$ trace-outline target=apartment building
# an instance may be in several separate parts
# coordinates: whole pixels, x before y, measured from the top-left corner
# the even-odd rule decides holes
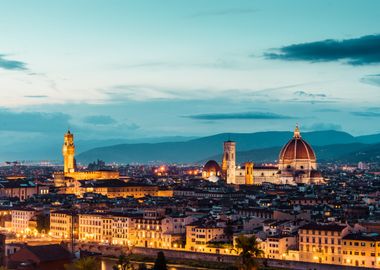
[[[50,230],[49,234],[53,237],[59,238],[62,239],[68,239],[72,237],[73,233],[76,238],[78,234],[78,226],[79,218],[77,214],[77,213],[71,211],[63,210],[58,210],[50,213]]]
[[[299,232],[299,257],[301,261],[306,261],[310,262],[334,264],[342,264],[342,238],[350,232],[353,229],[347,225],[333,224],[323,225],[325,224],[315,224],[311,223],[300,227]]]
[[[11,229],[13,232],[20,233],[25,233],[28,231],[29,227],[29,223],[34,216],[36,215],[36,211],[34,209],[24,208],[13,208],[11,211]]]
[[[343,237],[342,246],[342,264],[346,266],[364,267],[373,268],[380,268],[380,235],[377,233],[352,233]]]

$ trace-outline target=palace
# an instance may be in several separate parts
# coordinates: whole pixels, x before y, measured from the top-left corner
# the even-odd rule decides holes
[[[224,150],[221,169],[216,161],[210,161],[205,164],[202,174],[203,178],[215,181],[215,177],[222,175],[228,184],[236,184],[240,185],[245,184],[249,185],[256,184],[261,184],[267,182],[277,184],[290,184],[292,185],[300,183],[309,184],[319,184],[323,182],[323,178],[317,167],[317,162],[315,153],[312,148],[302,137],[298,126],[296,126],[293,137],[283,146],[280,152],[277,165],[272,165],[258,166],[251,162],[247,162],[242,166],[236,166],[236,142],[229,140],[224,143]]]
[[[64,136],[64,143],[62,149],[64,164],[63,172],[58,172],[54,173],[54,180],[55,186],[59,189],[61,193],[68,194],[72,194],[81,197],[86,193],[94,193],[103,195],[109,198],[126,197],[130,196],[136,198],[141,198],[146,196],[173,197],[173,190],[169,189],[161,189],[157,186],[145,183],[121,179],[118,171],[107,170],[87,171],[77,171],[76,167],[75,154],[74,136],[69,130]]]
[[[119,172],[117,171],[104,170],[94,171],[76,171],[75,149],[74,140],[74,135],[69,129],[65,135],[64,133],[64,143],[62,148],[62,152],[64,163],[64,168],[63,172],[58,172],[54,174],[54,181],[56,187],[66,187],[70,183],[81,180],[115,179],[119,179]]]

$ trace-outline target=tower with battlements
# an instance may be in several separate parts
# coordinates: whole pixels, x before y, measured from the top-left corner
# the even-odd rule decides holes
[[[225,177],[227,183],[230,184],[234,184],[236,183],[235,179],[236,173],[236,143],[233,141],[229,140],[224,142],[224,151],[222,165],[222,170]]]
[[[74,135],[68,129],[68,132],[64,134],[64,143],[62,149],[62,153],[64,161],[64,173],[71,173],[75,171],[75,150],[74,139]]]

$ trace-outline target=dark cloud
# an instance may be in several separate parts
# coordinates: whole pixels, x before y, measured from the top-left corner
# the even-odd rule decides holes
[[[0,131],[7,131],[30,132],[45,132],[49,133],[54,132],[62,132],[68,128],[69,124],[70,116],[62,113],[51,113],[29,112],[15,112],[8,110],[0,110]]]
[[[219,113],[201,114],[185,116],[184,117],[193,119],[202,120],[224,120],[245,119],[291,119],[293,118],[289,116],[272,113],[262,112],[243,112],[239,113]]]
[[[380,63],[380,34],[369,35],[351,39],[337,40],[331,39],[320,41],[307,43],[295,44],[279,48],[273,52],[264,53],[267,59],[275,59],[293,61],[323,62],[343,60],[350,65],[360,65]]]
[[[377,86],[380,86],[380,74],[376,74],[372,75],[368,75],[364,77],[360,80],[361,82]]]
[[[380,117],[380,112],[370,111],[358,111],[356,112],[352,112],[350,113],[356,116],[363,117]]]
[[[314,94],[303,91],[295,91],[293,94],[300,97],[315,98],[326,98],[327,96],[326,94],[322,94],[318,93],[319,94]]]
[[[249,14],[257,12],[257,10],[250,8],[233,8],[229,9],[213,10],[195,13],[190,16],[192,18],[206,17],[215,16],[221,16],[234,15],[238,15]]]
[[[14,60],[5,59],[6,55],[0,54],[0,68],[8,70],[27,70],[26,63],[20,61]]]
[[[116,120],[111,117],[112,116],[104,115],[92,115],[94,116],[89,116],[84,118],[84,122],[89,124],[98,125],[108,125],[116,123]]]

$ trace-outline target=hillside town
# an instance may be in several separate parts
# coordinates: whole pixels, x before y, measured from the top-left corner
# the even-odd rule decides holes
[[[21,264],[31,260],[40,265],[35,269],[41,269],[55,261],[57,269],[70,261],[71,254],[86,252],[112,257],[132,253],[145,255],[162,250],[168,257],[186,257],[190,255],[201,260],[231,263],[239,254],[236,244],[237,238],[254,236],[261,251],[260,260],[267,265],[280,268],[303,269],[334,269],[325,267],[337,266],[360,267],[369,269],[380,268],[380,172],[377,164],[318,164],[313,148],[303,139],[297,126],[293,136],[280,152],[278,164],[256,164],[252,160],[240,165],[235,162],[235,143],[231,140],[224,142],[224,152],[219,162],[212,160],[203,165],[108,165],[99,160],[84,167],[76,165],[74,136],[69,130],[64,136],[62,153],[65,166],[27,166],[14,163],[1,167],[1,199],[0,220],[3,250],[1,262],[10,269],[22,269]],[[57,258],[47,260],[31,258],[27,250],[36,249],[43,253],[44,248],[56,248]]]

